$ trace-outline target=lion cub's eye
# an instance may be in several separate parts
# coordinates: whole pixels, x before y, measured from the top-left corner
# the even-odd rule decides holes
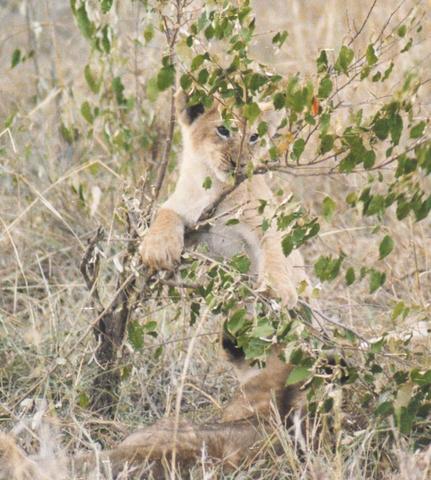
[[[219,125],[216,129],[218,136],[219,136],[224,139],[228,139],[230,136],[230,132],[225,126],[221,125],[220,127]]]
[[[250,136],[249,141],[250,144],[254,144],[258,141],[259,137],[258,133],[255,133]]]

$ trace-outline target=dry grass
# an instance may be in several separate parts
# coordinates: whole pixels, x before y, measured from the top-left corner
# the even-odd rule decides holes
[[[0,325],[0,408],[1,430],[15,435],[24,451],[43,458],[95,448],[96,443],[109,448],[137,426],[150,423],[175,410],[175,399],[192,333],[188,321],[187,302],[183,302],[183,314],[174,320],[171,298],[162,299],[135,316],[141,321],[158,320],[160,334],[154,339],[147,336],[144,350],[136,352],[126,343],[122,360],[124,379],[114,421],[107,421],[89,412],[87,394],[94,375],[94,341],[90,326],[94,318],[89,295],[78,269],[86,242],[101,223],[107,231],[102,294],[109,298],[116,260],[124,249],[121,215],[124,184],[136,185],[147,156],[137,149],[126,156],[107,152],[102,139],[82,137],[70,147],[58,133],[59,121],[83,125],[78,108],[88,92],[83,80],[83,69],[88,59],[88,48],[74,25],[67,1],[0,1]],[[305,252],[309,266],[321,253],[346,251],[355,267],[371,261],[388,272],[387,286],[371,296],[365,283],[347,289],[341,279],[322,287],[320,308],[369,338],[378,337],[383,332],[422,334],[428,327],[431,301],[431,230],[429,221],[399,223],[389,211],[378,233],[373,231],[374,222],[344,205],[345,194],[362,186],[363,178],[354,176],[274,176],[274,184],[288,185],[314,214],[321,214],[321,201],[327,194],[337,202],[338,210],[330,222],[323,221],[321,235]],[[386,436],[364,423],[347,414],[340,404],[335,410],[337,418],[331,433],[321,425],[312,445],[301,445],[305,440],[276,429],[284,454],[279,456],[270,445],[265,446],[266,453],[228,478],[272,478],[335,479],[383,478],[402,480],[431,478],[431,451],[409,452],[401,437],[396,445],[388,446]],[[336,49],[362,22],[372,1],[255,0],[259,31],[287,29],[290,35],[285,50],[272,60],[275,67],[283,72],[312,73],[316,53],[321,47]],[[196,346],[185,379],[181,413],[196,419],[217,415],[220,406],[230,397],[235,384],[232,373],[218,359],[216,317],[207,322]],[[129,55],[123,70],[129,77],[128,87],[144,97],[143,81],[156,67],[162,47],[152,46],[134,51],[132,35],[142,18],[136,3],[124,2],[119,25],[122,51]],[[429,72],[431,44],[428,18],[419,44],[399,61],[400,71]],[[358,46],[380,30],[397,2],[379,0],[358,42]],[[396,240],[396,250],[387,260],[379,261],[377,244],[384,230]],[[28,41],[36,48],[36,56],[11,71],[9,58],[16,47],[28,52]],[[59,464],[47,465],[39,473],[15,474],[17,478],[60,478]],[[370,100],[364,108],[383,102],[383,92],[369,91],[351,92],[351,105],[359,98]],[[401,299],[413,308],[406,320],[391,321],[391,309]],[[219,478],[220,470],[202,463],[191,472],[192,478]],[[255,55],[268,61],[268,36],[262,35],[255,46]],[[430,367],[431,337],[422,337],[418,345],[426,354],[422,368]],[[403,1],[393,20],[401,19],[417,2]],[[427,91],[422,97],[423,115],[428,116],[431,97]],[[23,9],[23,4],[32,5],[30,31]],[[335,436],[336,448],[328,449],[325,434]],[[10,129],[3,131],[4,122],[12,113],[16,114]],[[164,111],[163,98],[152,109]],[[0,478],[12,478],[4,466]],[[142,122],[136,109],[136,123]],[[106,472],[97,478],[110,478]]]

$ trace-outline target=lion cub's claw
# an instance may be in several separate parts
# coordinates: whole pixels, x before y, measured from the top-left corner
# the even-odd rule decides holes
[[[262,282],[258,290],[259,291],[267,292],[271,297],[276,298],[280,298],[282,305],[286,306],[288,309],[292,309],[297,305],[298,299],[298,293],[293,283],[287,275],[283,275],[279,278],[275,277],[266,278],[264,282]]]
[[[291,281],[288,281],[283,284],[271,286],[274,291],[275,295],[280,297],[282,304],[288,307],[288,309],[293,309],[297,305],[298,301],[298,294],[296,289],[294,285]]]
[[[179,263],[183,247],[182,239],[171,235],[167,236],[163,234],[153,234],[150,232],[143,240],[139,248],[139,251],[144,265],[151,271],[166,270],[174,270]]]

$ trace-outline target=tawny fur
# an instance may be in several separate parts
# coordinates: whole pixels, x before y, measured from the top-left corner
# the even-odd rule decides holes
[[[171,271],[178,264],[184,244],[184,227],[195,225],[205,209],[218,199],[228,184],[230,176],[236,167],[242,168],[253,159],[254,150],[260,148],[249,143],[250,132],[242,139],[242,125],[239,121],[237,132],[231,132],[229,138],[222,138],[216,131],[223,124],[218,106],[191,116],[185,93],[179,92],[176,102],[178,119],[182,129],[183,151],[179,177],[174,192],[161,207],[139,247],[143,263],[152,270],[166,269]],[[219,205],[215,214],[216,220],[209,231],[194,237],[194,241],[207,243],[212,256],[225,258],[244,251],[252,261],[251,270],[257,277],[257,287],[262,290],[268,289],[274,297],[281,299],[284,304],[291,308],[297,303],[298,296],[297,292],[298,284],[304,281],[309,285],[302,258],[298,251],[294,251],[287,259],[284,255],[281,246],[281,233],[273,226],[265,233],[262,229],[263,215],[258,212],[259,199],[268,203],[264,216],[269,217],[276,205],[271,191],[262,175],[256,175],[243,182]],[[226,222],[233,217],[239,220],[239,224],[226,226]],[[204,188],[204,181],[209,177],[212,181],[211,188]]]
[[[279,348],[274,348],[268,358],[264,369],[253,368],[242,358],[234,362],[241,386],[231,401],[225,408],[220,420],[198,426],[181,418],[177,426],[173,419],[164,419],[149,427],[136,431],[114,449],[102,452],[96,457],[92,454],[80,455],[70,461],[71,471],[90,472],[98,465],[109,462],[116,473],[128,467],[142,470],[141,478],[149,478],[150,473],[157,478],[164,478],[163,466],[171,457],[175,449],[178,464],[186,467],[203,457],[221,462],[225,469],[234,468],[256,453],[256,444],[266,439],[271,412],[277,409],[281,419],[287,422],[293,410],[301,411],[303,403],[303,394],[299,386],[286,387],[285,383],[292,366],[281,359]],[[144,264],[150,271],[173,270],[179,262],[184,246],[185,227],[195,225],[205,209],[217,199],[228,184],[229,176],[235,168],[243,168],[251,160],[256,147],[248,142],[249,134],[243,141],[241,137],[242,123],[238,122],[238,131],[227,138],[220,137],[215,129],[222,124],[220,112],[217,106],[205,111],[202,106],[190,111],[185,94],[181,92],[177,97],[177,112],[183,135],[183,156],[178,181],[174,192],[161,207],[141,243],[140,252]],[[265,214],[268,218],[275,207],[274,197],[263,176],[259,175],[245,181],[220,203],[215,214],[216,219],[209,230],[192,238],[194,242],[206,242],[212,256],[225,258],[244,251],[251,260],[251,275],[255,274],[256,286],[261,290],[268,290],[272,296],[281,299],[284,305],[293,307],[298,301],[297,286],[304,281],[309,284],[300,253],[295,250],[287,259],[281,249],[281,235],[274,226],[264,233],[261,227],[263,216],[258,213],[259,199],[268,202]],[[25,455],[10,437],[3,434],[0,438],[0,470],[4,476],[0,478],[18,480],[53,478]],[[206,190],[203,185],[207,176],[212,179],[212,187]],[[226,222],[231,218],[239,219],[239,223],[227,227]]]
[[[255,457],[259,450],[259,443],[267,440],[271,433],[269,422],[272,412],[277,410],[282,420],[288,425],[291,411],[301,410],[304,402],[304,394],[298,385],[285,387],[285,381],[292,367],[281,360],[275,349],[268,359],[266,368],[260,370],[258,374],[242,386],[234,397],[224,409],[220,420],[205,424],[197,424],[181,419],[175,432],[175,420],[168,418],[162,419],[153,425],[137,431],[128,437],[112,451],[102,453],[101,459],[110,459],[114,473],[121,471],[126,464],[137,470],[143,469],[143,478],[148,478],[149,472],[156,478],[165,478],[165,467],[169,467],[174,449],[175,450],[179,468],[187,468],[203,458],[209,461],[221,462],[225,471],[237,468],[240,464]],[[89,465],[94,467],[94,460],[89,460]],[[149,468],[148,462],[152,462]]]
[[[69,459],[67,473],[63,459],[51,458],[37,461],[29,458],[17,445],[11,436],[0,434],[0,480],[55,480],[70,478],[93,478],[97,468],[103,471],[107,464],[107,470],[113,472],[115,478],[122,471],[133,473],[133,478],[165,478],[175,449],[178,468],[186,469],[204,458],[206,462],[222,463],[225,472],[234,469],[244,462],[253,459],[258,453],[262,442],[266,442],[271,433],[269,422],[271,412],[277,410],[282,420],[289,424],[289,416],[293,410],[301,410],[304,394],[298,386],[285,387],[285,380],[292,367],[279,358],[278,351],[274,350],[268,359],[266,367],[250,380],[244,383],[229,404],[224,408],[220,420],[197,425],[182,418],[176,428],[174,419],[166,418],[131,434],[114,449],[97,453],[81,454]],[[51,468],[45,468],[49,461]]]
[[[225,138],[217,133],[217,128],[223,124],[218,106],[205,111],[202,106],[188,107],[186,95],[181,91],[176,98],[177,113],[183,135],[183,153],[178,182],[173,193],[161,207],[139,247],[143,263],[152,271],[160,269],[172,270],[179,262],[184,243],[185,227],[195,225],[203,211],[219,197],[228,184],[229,176],[236,168],[243,168],[252,158],[255,147],[248,142],[249,134],[242,140],[243,123],[238,123],[238,131]],[[119,446],[123,454],[125,446],[130,447],[138,459],[143,456],[160,461],[176,448],[178,461],[185,463],[198,459],[204,447],[209,457],[216,458],[233,467],[250,454],[250,449],[263,435],[258,425],[267,423],[274,403],[283,419],[293,410],[300,410],[304,399],[298,386],[286,387],[285,382],[292,367],[279,358],[279,349],[274,349],[264,369],[253,368],[242,358],[234,362],[241,386],[231,402],[226,406],[220,423],[197,426],[181,420],[176,442],[173,446],[173,423],[167,420],[135,433]],[[281,299],[283,304],[292,307],[298,302],[297,288],[302,281],[309,285],[301,254],[296,250],[286,259],[281,246],[282,235],[273,225],[265,233],[261,227],[264,216],[257,211],[262,199],[268,204],[264,215],[271,216],[276,202],[263,176],[254,176],[240,185],[218,205],[210,231],[193,236],[193,242],[203,242],[208,245],[210,256],[225,258],[244,251],[251,259],[251,275],[255,274],[257,288],[267,290],[273,297]],[[204,188],[204,181],[209,176],[212,181],[211,189]],[[240,222],[227,226],[225,222],[234,217]]]
[[[156,271],[161,269],[170,270],[175,267],[181,255],[184,244],[184,225],[178,214],[171,210],[167,209],[161,209],[154,221],[151,228],[151,235],[147,235],[145,243],[141,247],[141,254],[144,264],[152,271]],[[164,248],[159,248],[161,244]]]
[[[13,437],[4,433],[0,432],[0,480],[65,480],[69,478],[66,472],[65,458],[61,457],[45,459],[33,459],[27,456],[25,452],[17,445]]]

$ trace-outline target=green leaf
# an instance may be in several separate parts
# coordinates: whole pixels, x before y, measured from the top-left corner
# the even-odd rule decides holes
[[[119,106],[120,105],[124,105],[128,102],[124,96],[124,90],[125,88],[120,77],[116,76],[112,81],[112,88],[114,92],[116,100]]]
[[[396,417],[398,421],[398,428],[402,434],[407,435],[411,432],[416,416],[416,412],[417,408],[415,408],[414,402],[410,402],[407,407],[403,406],[396,412]]]
[[[203,185],[202,183],[203,188],[207,190],[211,188],[212,186],[212,178],[208,176],[204,179]]]
[[[287,257],[291,253],[294,247],[293,241],[290,235],[283,237],[281,244],[282,246],[283,254]]]
[[[373,269],[371,269],[370,274],[370,279],[369,290],[370,294],[374,293],[376,291],[384,284],[386,279],[386,275],[384,272],[380,272]]]
[[[263,136],[267,133],[268,129],[268,125],[267,122],[263,121],[261,121],[258,126],[257,128],[257,132],[261,138]]]
[[[145,332],[155,332],[157,329],[158,324],[156,321],[152,320],[151,320],[147,322],[142,326],[142,327]]]
[[[134,321],[129,322],[127,327],[128,333],[128,338],[134,350],[141,350],[144,345],[144,330],[141,324],[136,320],[132,320]]]
[[[245,76],[248,84],[249,82],[249,88],[254,91],[256,91],[268,82],[268,77],[257,73],[253,73],[255,74]]]
[[[84,118],[89,124],[93,124],[94,118],[91,108],[91,107],[88,101],[86,101],[82,103],[81,108],[81,113]]]
[[[213,26],[211,24],[205,29],[204,34],[207,40],[209,40],[213,38],[215,34],[215,30]]]
[[[410,131],[410,138],[415,139],[419,138],[423,135],[425,127],[426,127],[426,123],[425,121],[421,121],[414,126],[412,128]]]
[[[273,335],[274,335],[274,327],[270,324],[268,319],[266,318],[262,318],[264,319],[259,319],[257,326],[255,327],[251,333],[252,336],[257,338],[264,337],[269,337]]]
[[[379,248],[380,258],[379,256],[380,261],[382,259],[391,253],[394,247],[394,242],[392,238],[388,235],[386,235],[380,244]]]
[[[100,0],[102,12],[105,14],[109,12],[113,4],[113,0]]]
[[[192,302],[190,308],[190,315],[191,313],[190,324],[191,326],[195,324],[196,321],[199,316],[200,312],[201,304],[197,302]]]
[[[59,128],[59,131],[62,137],[68,144],[72,144],[78,137],[78,131],[74,128],[73,127],[67,128],[65,124],[63,123],[62,122]]]
[[[86,392],[80,392],[78,398],[78,404],[80,407],[85,409],[89,407],[91,402],[89,397]]]
[[[298,366],[293,368],[291,372],[290,372],[286,381],[286,385],[293,385],[304,381],[308,379],[312,376],[312,372],[307,368],[303,366]]]
[[[345,253],[341,253],[339,257],[334,259],[330,256],[320,256],[317,262],[315,263],[314,268],[317,277],[322,281],[331,281],[335,279],[338,275],[340,270],[341,265],[345,257]]]
[[[204,85],[207,81],[208,80],[209,74],[208,70],[204,68],[205,69],[200,70],[200,71],[198,75],[198,83],[202,85]]]
[[[408,202],[403,198],[399,198],[397,202],[397,204],[396,215],[398,220],[401,220],[406,217],[409,213],[411,209],[411,204]]]
[[[156,77],[152,77],[147,81],[146,88],[146,93],[147,97],[150,102],[154,102],[158,99],[159,91],[157,83],[157,79]]]
[[[300,138],[295,141],[293,145],[292,158],[298,162],[305,148],[305,143],[304,139]]]
[[[180,84],[182,89],[186,91],[188,91],[190,87],[192,84],[192,78],[191,76],[187,74],[183,74],[180,79]]]
[[[400,140],[403,128],[403,123],[402,118],[398,113],[393,115],[390,119],[390,131],[392,142],[394,145],[398,145]]]
[[[334,135],[326,134],[321,136],[321,142],[319,151],[321,155],[322,154],[329,153],[327,152],[331,151],[334,145],[335,139]]]
[[[352,61],[354,57],[354,53],[353,50],[348,47],[343,45],[340,50],[339,56],[338,57],[334,66],[335,70],[339,73],[343,73],[347,75],[348,73],[348,68]]]
[[[244,254],[240,254],[233,257],[232,257],[230,261],[230,265],[235,269],[241,273],[248,273],[250,269],[251,263],[250,259]]]
[[[153,24],[149,23],[145,28],[143,32],[144,37],[145,41],[147,44],[153,39],[154,35],[154,28]]]
[[[21,50],[19,49],[15,49],[12,54],[11,61],[11,68],[13,68],[17,66],[20,63],[22,55],[21,54]]]
[[[399,301],[395,306],[392,311],[391,319],[394,320],[404,312],[406,311],[406,307],[403,301]]]
[[[387,79],[388,79],[392,72],[394,67],[394,63],[392,61],[389,66],[385,71],[381,81],[383,82],[384,81]]]
[[[375,354],[376,353],[380,353],[385,344],[385,337],[381,337],[381,338],[373,342],[369,345],[370,352]]]
[[[372,77],[372,81],[374,82],[378,82],[381,79],[382,75],[380,71],[377,71]]]
[[[393,408],[393,403],[390,401],[384,401],[378,405],[374,413],[375,413],[376,416],[380,416],[384,417],[393,414],[394,409]]]
[[[289,79],[286,94],[286,102],[287,106],[291,108],[294,112],[299,113],[303,111],[306,106],[310,107],[313,97],[313,84],[309,81],[303,88],[299,88],[299,80],[298,76],[294,76]]]
[[[157,86],[159,90],[159,91],[163,91],[175,84],[175,69],[173,65],[166,65],[162,67],[158,73],[157,78]]]
[[[324,99],[328,98],[331,92],[333,87],[333,83],[330,78],[329,76],[325,76],[320,82],[318,92],[318,97],[322,99]]]
[[[422,372],[417,369],[413,369],[410,373],[410,377],[413,382],[420,386],[431,385],[431,370],[424,371]]]
[[[368,77],[369,73],[370,73],[371,69],[369,65],[364,65],[361,71],[360,80],[362,80]]]
[[[356,204],[358,199],[357,196],[356,192],[350,192],[346,197],[345,201],[349,206],[354,207]]]
[[[417,222],[427,217],[431,209],[431,194],[427,199],[422,202],[418,200],[413,205],[415,217]]]
[[[377,63],[378,59],[375,53],[374,47],[371,43],[367,48],[366,53],[366,58],[368,65],[372,66],[373,65]]]
[[[237,309],[230,318],[227,323],[227,328],[229,332],[233,335],[235,335],[246,323],[246,319],[247,311],[244,309]]]
[[[109,25],[105,25],[102,29],[102,33],[101,44],[105,53],[110,53],[111,49],[112,30],[110,26]]]
[[[329,112],[325,112],[320,116],[320,120],[321,134],[324,135],[328,132],[330,126],[331,116]]]
[[[349,286],[354,283],[356,277],[355,276],[355,272],[353,268],[351,267],[349,267],[346,272],[345,278],[347,286]]]
[[[373,126],[373,130],[376,135],[378,139],[382,140],[386,139],[389,133],[390,128],[390,124],[387,118],[380,118],[375,121]]]
[[[278,32],[272,39],[272,43],[280,48],[281,48],[288,36],[288,32],[285,30],[281,32]]]
[[[323,208],[323,215],[325,219],[325,220],[330,221],[332,217],[336,207],[336,203],[328,196],[327,195],[324,199],[322,204]]]
[[[411,37],[409,40],[400,52],[400,53],[404,53],[411,49],[411,48],[413,44],[413,40]]]
[[[296,365],[298,365],[301,361],[304,356],[304,351],[300,348],[295,348],[291,353],[289,359],[289,363]]]
[[[286,99],[284,94],[279,92],[274,95],[273,100],[274,107],[277,111],[278,110],[282,109],[285,105]]]
[[[77,23],[78,27],[85,38],[89,40],[94,40],[94,35],[96,31],[96,28],[93,22],[90,21],[87,14],[86,7],[85,3],[75,10],[75,16]]]
[[[322,50],[319,55],[319,56],[316,61],[318,74],[319,73],[322,73],[327,71],[328,69],[328,60],[327,55],[325,50]]]
[[[229,226],[236,225],[240,223],[239,219],[233,218],[225,222],[225,225]]]
[[[245,105],[243,111],[244,117],[252,124],[256,119],[259,115],[261,111],[257,103],[251,103]]]
[[[364,152],[363,162],[364,166],[364,168],[369,169],[373,167],[376,159],[376,155],[374,151],[372,150],[368,150]]]
[[[89,65],[86,65],[84,69],[84,76],[87,83],[91,91],[96,94],[99,93],[101,84],[100,82],[97,82],[91,69]]]
[[[208,55],[199,54],[194,57],[191,63],[191,70],[193,71],[200,67],[203,63],[208,57]]]
[[[399,37],[403,38],[406,35],[407,29],[406,25],[401,25],[398,29],[397,33]]]
[[[260,357],[265,354],[265,352],[268,348],[268,343],[266,340],[262,340],[258,338],[253,337],[243,346],[246,356],[246,360],[250,359],[254,359]]]
[[[368,216],[371,216],[377,214],[381,214],[385,209],[385,200],[383,196],[378,194],[374,195],[373,195],[368,203],[364,204],[364,214]]]

